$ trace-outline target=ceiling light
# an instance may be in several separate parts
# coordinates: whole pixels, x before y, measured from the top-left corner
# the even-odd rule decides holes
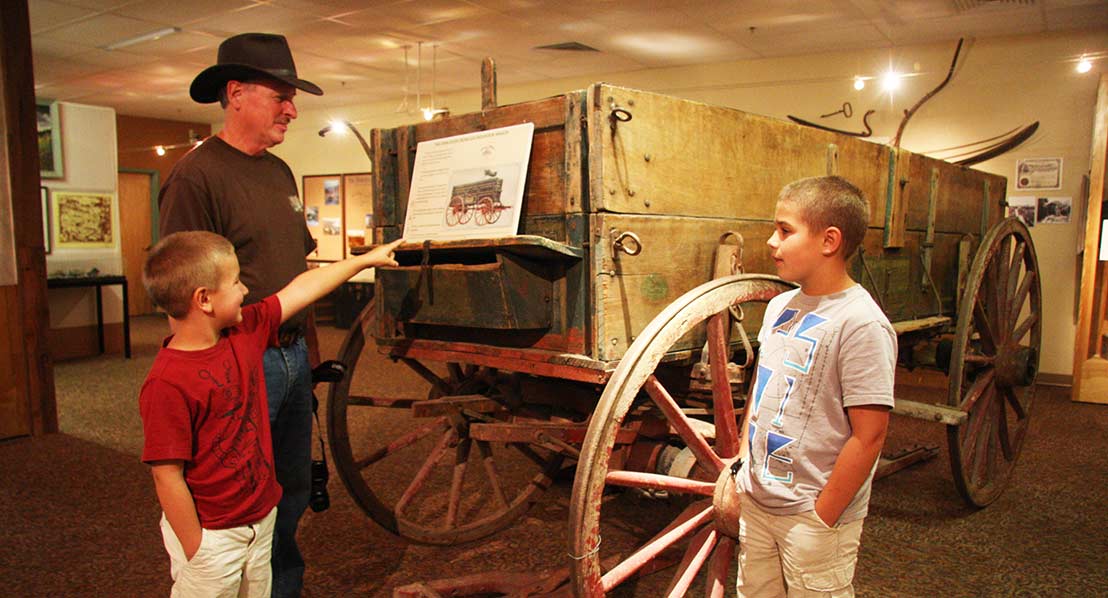
[[[160,145],[156,146],[155,147],[155,153],[159,156],[163,156],[166,154],[166,150],[164,146]]]
[[[865,85],[865,81],[861,76],[856,76],[854,79],[853,86],[855,90],[860,90],[864,89]]]
[[[1087,57],[1083,55],[1077,64],[1076,69],[1078,73],[1086,73],[1090,71],[1092,67],[1092,63]]]
[[[119,49],[144,42],[157,40],[163,37],[180,32],[182,28],[176,27],[168,27],[116,42],[103,47],[103,49],[111,51]]]
[[[330,121],[328,126],[330,131],[336,134],[341,135],[345,134],[348,130],[348,128],[344,121],[337,119]]]
[[[882,77],[882,87],[885,91],[892,92],[899,88],[902,75],[894,71],[887,71]]]

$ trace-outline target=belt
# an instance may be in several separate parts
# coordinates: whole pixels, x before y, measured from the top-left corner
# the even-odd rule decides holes
[[[280,329],[278,332],[278,343],[280,347],[287,348],[291,346],[303,336],[303,330],[297,326],[296,328],[284,329]]]

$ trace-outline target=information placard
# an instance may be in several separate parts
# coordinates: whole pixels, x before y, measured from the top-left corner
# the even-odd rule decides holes
[[[534,129],[533,122],[422,142],[418,143],[403,235],[408,242],[503,237],[517,234],[521,213],[521,206]]]

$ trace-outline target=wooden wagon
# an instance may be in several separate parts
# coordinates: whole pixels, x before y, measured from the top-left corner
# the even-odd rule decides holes
[[[1027,426],[1041,339],[1040,288],[1035,252],[1027,229],[1015,219],[1004,219],[1006,179],[863,140],[737,111],[600,83],[583,91],[372,133],[376,243],[401,236],[416,145],[421,141],[532,121],[535,130],[518,237],[403,245],[398,252],[399,267],[378,269],[375,300],[363,310],[339,354],[355,371],[329,395],[328,429],[337,471],[350,493],[369,516],[391,532],[422,543],[454,544],[485,536],[515,521],[569,464],[576,464],[568,534],[574,591],[599,597],[650,566],[660,553],[688,544],[669,593],[682,596],[700,569],[706,571],[709,595],[719,595],[734,560],[736,508],[728,469],[739,449],[738,429],[754,350],[742,338],[755,338],[765,301],[792,287],[776,277],[767,247],[777,192],[793,179],[833,173],[861,187],[871,204],[871,222],[863,247],[852,263],[854,276],[879,302],[898,331],[901,365],[941,369],[949,374],[949,392],[935,404],[899,401],[895,411],[947,425],[954,484],[969,503],[984,507],[1001,493],[1019,454]],[[607,558],[601,537],[605,495],[620,487],[669,496],[688,508],[659,525],[660,533],[628,557]],[[356,391],[361,353],[374,351],[404,364],[426,381],[427,391],[403,399]]]
[[[497,222],[501,216],[501,212],[508,208],[500,201],[503,188],[503,179],[496,177],[496,172],[486,170],[485,174],[488,178],[478,181],[455,186],[451,190],[451,199],[447,206],[445,216],[445,222],[447,226],[465,225],[472,219],[476,225],[480,226]]]

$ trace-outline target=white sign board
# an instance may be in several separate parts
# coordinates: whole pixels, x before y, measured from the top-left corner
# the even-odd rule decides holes
[[[418,144],[403,233],[407,242],[505,237],[517,234],[521,213],[521,206],[534,129],[533,122],[422,142]]]

